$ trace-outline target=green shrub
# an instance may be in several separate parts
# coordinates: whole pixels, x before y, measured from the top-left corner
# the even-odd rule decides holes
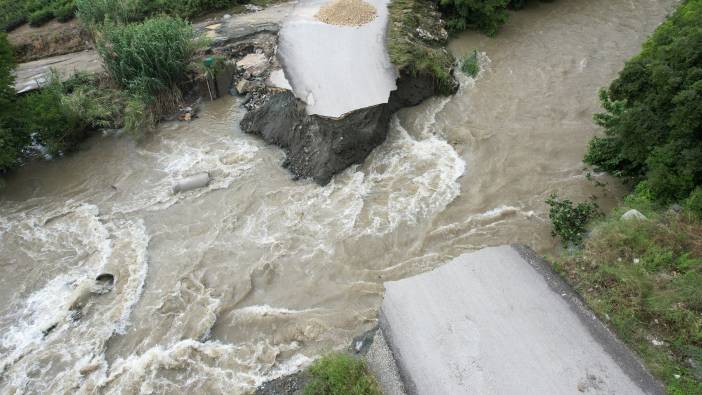
[[[440,32],[443,28],[440,19],[440,15],[435,11],[433,3],[429,0],[393,0],[389,6],[390,21],[388,35],[388,50],[391,62],[403,73],[410,75],[428,77],[434,80],[436,93],[446,95],[454,93],[456,88],[452,72],[455,61],[454,57],[445,49],[446,39],[441,36]],[[425,40],[417,33],[419,29],[425,30],[430,29],[436,40]]]
[[[511,0],[439,0],[440,10],[444,13],[449,30],[454,31],[462,31],[468,29],[477,29],[490,36],[494,36],[497,32],[500,26],[504,24],[508,18],[508,14],[506,10]]]
[[[325,356],[318,360],[310,367],[309,371],[311,379],[304,389],[304,395],[382,395],[375,378],[369,372],[363,360],[355,358],[349,355],[340,353]]]
[[[175,110],[180,100],[179,84],[185,80],[190,62],[197,49],[203,42],[196,39],[196,35],[191,25],[182,19],[170,17],[159,17],[125,25],[105,24],[97,40],[98,51],[112,79],[125,89],[131,97],[127,104],[125,112],[125,127],[128,132],[137,136],[144,130],[150,129],[163,113]]]
[[[76,6],[72,3],[61,6],[54,11],[57,20],[61,22],[66,22],[70,20],[74,17],[76,10]]]
[[[143,92],[154,95],[171,89],[184,80],[190,62],[197,48],[195,41],[195,33],[191,25],[181,19],[169,17],[157,17],[143,22],[124,25],[107,24],[97,40],[98,51],[112,79],[127,90]]]
[[[13,52],[5,33],[0,32],[0,117],[2,117],[4,110],[15,100],[14,79],[13,71],[15,66]]]
[[[127,100],[123,92],[108,85],[101,76],[84,73],[79,73],[61,84],[62,94],[61,98],[62,104],[66,106],[67,110],[76,115],[80,118],[84,127],[88,129],[115,128],[121,127],[123,123],[123,116]]]
[[[691,214],[697,218],[702,220],[702,187],[697,187],[690,195],[687,199],[685,203],[685,207],[688,211]]]
[[[139,21],[151,16],[162,14],[184,18],[190,18],[211,11],[237,4],[237,0],[75,0],[78,10],[78,14],[82,21],[89,25],[97,25],[109,20],[113,22],[123,23]]]
[[[636,185],[633,192],[624,198],[624,206],[623,210],[635,209],[641,212],[647,216],[655,215],[655,211],[661,207],[656,203],[650,187],[646,181],[643,181]]]
[[[473,78],[477,76],[480,70],[479,60],[477,48],[468,55],[464,58],[461,64],[461,70],[467,75]]]
[[[30,14],[28,21],[31,26],[36,27],[41,26],[45,24],[54,18],[54,14],[53,10],[49,9],[43,9]]]
[[[75,4],[77,9],[77,14],[81,21],[88,26],[101,24],[107,20],[114,23],[124,23],[142,20],[153,11],[153,2],[148,2],[144,0],[75,0]]]
[[[0,30],[6,31],[10,31],[28,22],[33,26],[40,26],[48,22],[56,16],[59,20],[68,21],[73,15],[74,0],[24,0],[20,1],[10,0],[0,0]]]
[[[14,77],[12,73],[14,66],[13,54],[5,33],[0,32],[0,172],[4,172],[13,167],[17,164],[21,156],[23,148],[29,144],[29,135],[25,133],[22,129],[17,127],[20,119],[20,112],[17,105],[14,87]]]
[[[593,202],[581,202],[576,205],[571,201],[567,199],[560,200],[557,194],[553,193],[545,202],[550,206],[549,213],[549,218],[553,226],[552,235],[557,236],[565,243],[581,244],[583,236],[585,233],[587,223],[598,214],[598,206]]]
[[[100,128],[112,128],[121,126],[123,109],[125,100],[120,92],[101,85],[97,77],[85,74],[79,74],[65,82],[61,82],[56,75],[52,76],[49,83],[40,90],[21,97],[20,105],[26,115],[22,119],[21,127],[26,135],[33,135],[36,142],[44,146],[49,154],[53,156],[60,156],[72,150],[87,136],[90,131]]]
[[[53,84],[38,91],[23,97],[23,107],[32,110],[31,116],[25,117],[25,128],[30,134],[34,134],[37,141],[43,145],[52,156],[61,155],[74,146],[84,137],[85,126],[77,115],[62,103],[62,93],[58,85]]]
[[[626,63],[618,78],[600,96],[604,112],[595,116],[595,121],[604,128],[605,135],[592,139],[584,161],[616,176],[632,178],[636,180],[646,179],[655,200],[662,203],[683,200],[698,186],[702,184],[702,0],[690,0],[680,5],[678,9],[666,22],[662,24],[645,44],[641,53]]]

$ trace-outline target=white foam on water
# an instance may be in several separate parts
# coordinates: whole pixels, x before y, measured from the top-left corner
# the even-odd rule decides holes
[[[195,144],[184,137],[167,135],[163,137],[156,152],[140,150],[145,159],[153,161],[155,170],[162,173],[162,177],[154,182],[145,184],[141,188],[134,191],[130,199],[119,203],[112,211],[126,213],[142,210],[156,211],[165,209],[180,201],[196,199],[201,196],[215,190],[228,188],[236,179],[252,169],[262,159],[257,156],[258,147],[245,139],[235,139],[228,135],[196,140]],[[173,194],[173,186],[182,179],[206,171],[210,176],[210,183],[205,187],[182,193]]]
[[[458,181],[465,171],[465,163],[451,145],[439,136],[427,133],[423,139],[414,139],[401,124],[397,117],[393,117],[387,143],[375,150],[368,161],[366,179],[368,194],[375,194],[377,198],[366,201],[365,208],[371,225],[355,231],[366,234],[383,235],[396,229],[401,223],[414,224],[431,217],[444,210],[446,206],[460,194],[460,185]],[[440,102],[439,107],[445,105]]]
[[[481,227],[491,226],[509,217],[517,215],[522,215],[523,217],[530,218],[534,215],[533,211],[524,211],[520,208],[506,205],[502,205],[479,213],[467,216],[464,220],[438,227],[431,232],[432,237],[433,236],[463,229],[470,229],[470,232],[475,232]]]
[[[113,364],[108,375],[95,385],[107,394],[117,394],[135,390],[140,393],[230,393],[237,394],[248,393],[257,386],[265,382],[287,374],[293,373],[311,362],[310,358],[295,352],[300,346],[297,342],[281,345],[271,345],[268,341],[240,344],[227,344],[214,341],[202,342],[189,339],[177,342],[169,347],[156,346],[139,355],[132,355],[125,359],[119,359]],[[278,359],[282,353],[294,353],[292,357],[279,362]],[[179,370],[177,377],[165,375],[165,372]]]
[[[3,392],[12,393],[19,390],[33,392],[65,392],[82,382],[81,370],[94,365],[90,372],[103,370],[107,367],[101,354],[107,340],[115,333],[125,330],[132,310],[141,295],[148,267],[147,248],[149,241],[143,222],[101,218],[96,206],[84,204],[62,212],[37,213],[14,218],[8,229],[18,229],[15,242],[31,241],[42,245],[36,264],[60,272],[22,300],[14,300],[4,316],[0,317],[0,326],[3,330],[0,346],[5,351],[0,359],[0,370],[4,384]],[[112,291],[101,295],[90,295],[90,286],[97,275],[104,272],[114,273],[116,281]],[[52,260],[51,253],[70,246],[77,251],[63,260]],[[37,274],[40,282],[44,271],[40,268]],[[74,304],[79,301],[82,308],[77,308]]]
[[[311,312],[320,310],[315,308],[311,309],[305,309],[299,310],[275,307],[268,305],[251,305],[253,306],[248,306],[235,310],[232,314],[243,316],[277,316],[296,315]]]

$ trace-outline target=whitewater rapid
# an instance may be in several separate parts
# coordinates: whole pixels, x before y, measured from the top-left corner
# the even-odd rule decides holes
[[[111,132],[94,140],[89,150],[100,150],[104,160],[87,173],[63,179],[65,184],[56,186],[63,200],[50,193],[21,201],[3,200],[0,227],[5,271],[16,265],[30,265],[23,274],[2,278],[10,302],[2,310],[0,343],[2,392],[61,392],[154,393],[178,389],[190,392],[246,392],[265,381],[296,370],[312,361],[316,352],[306,352],[305,343],[328,337],[328,343],[338,346],[340,335],[328,324],[342,317],[328,307],[315,307],[326,295],[304,308],[244,302],[258,288],[255,277],[294,256],[298,270],[313,272],[315,265],[327,266],[350,249],[387,237],[396,238],[400,229],[414,227],[429,220],[461,193],[456,180],[464,173],[465,163],[445,141],[435,135],[411,136],[395,117],[387,143],[374,152],[365,165],[349,169],[324,188],[307,181],[294,181],[276,165],[283,157],[278,150],[233,130],[241,113],[237,99],[226,99],[205,107],[203,117],[188,124],[164,124],[155,140],[137,147]],[[101,273],[115,274],[116,282],[112,292],[93,296],[83,309],[70,310],[79,285]],[[174,195],[170,189],[181,177],[208,170],[213,180],[206,188]],[[129,172],[112,166],[127,148],[135,150]],[[182,239],[168,241],[162,249],[157,245],[172,220]],[[259,336],[259,326],[292,326],[281,335]],[[205,210],[215,223],[182,220],[183,210],[196,219]],[[208,206],[206,200],[217,192],[230,201]],[[379,285],[347,283],[348,287],[369,288],[379,296]],[[55,166],[83,161],[80,153]],[[231,113],[224,122],[214,122],[208,117]],[[221,281],[210,279],[230,274],[237,278]],[[314,290],[316,279],[301,287]],[[251,188],[242,191],[243,179]],[[332,267],[320,273],[334,274]],[[369,309],[367,320],[375,319]],[[278,173],[272,179],[266,173]]]
[[[114,130],[90,138],[79,151],[63,159],[30,164],[9,175],[0,194],[0,324],[0,394],[31,393],[249,393],[261,382],[295,371],[326,352],[347,347],[352,338],[375,326],[384,283],[432,269],[456,255],[490,245],[524,243],[545,255],[554,247],[544,201],[554,190],[577,201],[596,194],[603,209],[614,205],[623,192],[615,181],[595,173],[603,187],[587,179],[581,159],[588,140],[598,131],[590,119],[598,109],[596,90],[607,84],[676,2],[672,0],[643,2],[563,0],[551,3],[536,2],[515,15],[495,39],[468,32],[450,43],[458,58],[479,47],[482,70],[476,81],[460,75],[461,89],[451,98],[433,98],[414,108],[402,110],[392,119],[387,140],[360,165],[350,167],[322,188],[310,180],[294,180],[280,165],[284,158],[282,151],[240,131],[237,125],[244,113],[236,97],[205,103],[199,117],[191,122],[165,122],[139,145]],[[174,195],[171,187],[182,178],[207,171],[213,179],[207,187]],[[101,273],[112,273],[116,280],[111,293],[83,295],[84,286]]]

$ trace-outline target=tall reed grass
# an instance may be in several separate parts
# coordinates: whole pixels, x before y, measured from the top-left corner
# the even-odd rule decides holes
[[[97,48],[107,70],[113,80],[129,93],[130,97],[125,114],[125,127],[127,131],[138,136],[140,132],[154,125],[162,113],[174,111],[181,101],[179,86],[186,78],[190,63],[198,48],[205,43],[198,37],[190,24],[179,18],[162,16],[140,22],[123,25],[107,22],[96,36]]]

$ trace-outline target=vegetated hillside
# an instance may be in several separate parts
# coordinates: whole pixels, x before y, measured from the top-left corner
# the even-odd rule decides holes
[[[631,179],[635,182],[646,182],[654,200],[663,204],[685,199],[702,184],[702,0],[689,0],[676,11],[654,34],[645,44],[641,53],[627,62],[619,76],[608,89],[601,92],[601,99],[605,112],[596,116],[596,122],[605,128],[605,136],[592,139],[585,160],[594,166],[615,175]]]
[[[190,18],[211,11],[225,8],[241,2],[237,0],[18,0],[0,0],[0,30],[8,32],[26,23],[35,26],[40,26],[55,18],[63,22],[70,20],[75,16],[78,9],[84,14],[81,18],[95,22],[102,22],[107,15],[115,21],[137,21],[153,15],[163,14],[185,18]]]
[[[590,233],[581,248],[563,255],[554,265],[576,288],[599,316],[642,357],[649,369],[665,383],[669,394],[702,394],[702,189],[700,185],[702,181],[702,0],[689,0],[682,3],[674,14],[662,24],[645,44],[641,53],[627,62],[619,77],[600,95],[605,112],[595,115],[595,121],[604,127],[605,135],[592,140],[585,159],[590,164],[635,183],[636,187],[619,208],[590,226]],[[549,203],[552,207],[551,219],[556,233],[565,241],[573,234],[579,239],[585,233],[584,220],[572,221],[577,215],[576,209],[588,203],[559,202],[552,199]],[[645,216],[626,220],[621,215],[631,208],[637,210]]]
[[[453,32],[457,32],[469,29],[477,29],[490,36],[494,36],[502,25],[508,20],[509,15],[507,9],[519,9],[525,6],[528,0],[438,0],[439,8],[443,14],[446,20],[448,29]],[[539,0],[545,2],[549,2],[554,0]]]
[[[40,26],[55,18],[63,22],[70,20],[74,17],[76,9],[74,0],[0,0],[0,30],[5,31],[10,31],[26,23],[30,23],[33,26]]]
[[[19,97],[15,95],[12,71],[15,64],[4,32],[0,37],[0,80],[5,88],[0,93],[0,172],[9,170],[21,163],[25,157],[40,154],[59,156],[71,151],[91,131],[101,128],[123,127],[136,136],[153,127],[165,112],[173,112],[182,101],[179,85],[186,80],[195,53],[204,42],[196,39],[192,26],[182,19],[166,16],[160,16],[140,22],[124,24],[108,23],[95,25],[98,50],[102,57],[109,75],[95,76],[78,74],[64,83],[54,77],[42,90]],[[43,147],[38,153],[37,146]]]

